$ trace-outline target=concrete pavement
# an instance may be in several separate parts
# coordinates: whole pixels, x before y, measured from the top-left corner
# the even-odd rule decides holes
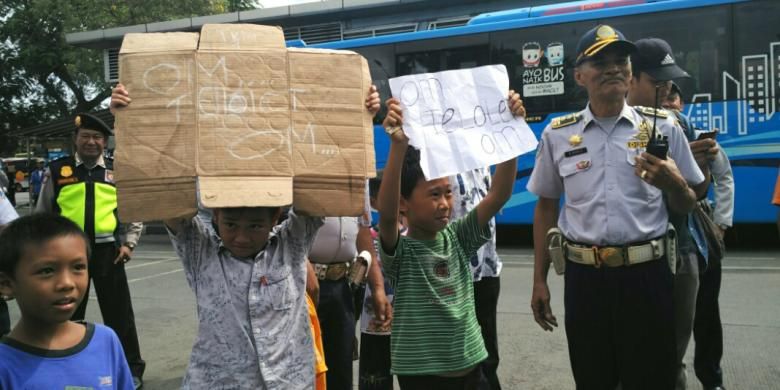
[[[724,263],[723,280],[720,303],[724,326],[725,352],[723,363],[725,384],[728,389],[780,389],[780,291],[780,251],[775,250],[730,251]],[[179,388],[188,360],[197,325],[194,299],[166,235],[146,235],[142,240],[127,268],[143,356],[147,362],[146,389],[150,390]],[[560,328],[551,333],[542,331],[534,321],[529,307],[532,276],[532,252],[530,248],[499,248],[506,267],[502,273],[502,287],[498,314],[501,363],[499,367],[499,375],[505,389],[574,389],[568,359],[565,332]],[[563,279],[551,273],[549,282],[552,296],[552,306],[559,323],[563,324]],[[91,295],[86,317],[91,321],[101,322],[96,298]],[[701,389],[689,367],[689,389]],[[10,301],[12,323],[18,319],[18,308]],[[692,356],[690,347],[685,363],[692,367]]]

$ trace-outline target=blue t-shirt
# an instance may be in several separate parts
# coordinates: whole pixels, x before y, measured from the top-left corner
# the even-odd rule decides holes
[[[74,347],[64,350],[47,350],[34,347],[6,337],[0,340],[0,390],[20,389],[95,390],[114,389],[133,390],[132,377],[119,340],[111,329],[102,325],[86,323],[87,330],[84,339]]]

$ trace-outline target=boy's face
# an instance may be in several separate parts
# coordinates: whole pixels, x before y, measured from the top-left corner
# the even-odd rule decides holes
[[[410,227],[413,228],[410,232],[413,236],[431,236],[445,228],[450,222],[452,203],[452,192],[449,180],[447,177],[428,181],[424,179],[420,179],[414,188],[408,200],[401,197],[401,204],[400,211],[407,217],[407,221]],[[417,235],[414,230],[418,231]]]
[[[88,287],[87,254],[86,243],[82,237],[75,235],[68,235],[54,238],[39,245],[27,245],[12,277],[0,273],[0,292],[17,300],[24,321],[45,324],[61,323],[69,320],[81,302]]]
[[[235,257],[253,257],[264,248],[269,237],[270,232],[280,216],[281,209],[258,208],[238,208],[234,209],[214,209],[214,218],[223,244]]]

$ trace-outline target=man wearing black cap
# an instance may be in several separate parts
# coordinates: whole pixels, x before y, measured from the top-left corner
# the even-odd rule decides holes
[[[104,323],[115,331],[121,342],[137,388],[141,387],[145,363],[141,357],[130,294],[125,272],[124,264],[131,259],[132,252],[138,241],[143,225],[139,223],[132,223],[125,226],[125,234],[121,238],[117,210],[117,202],[112,159],[102,156],[112,131],[102,120],[90,114],[80,113],[75,118],[76,131],[74,135],[75,155],[51,161],[47,177],[42,186],[36,212],[55,212],[72,220],[84,230],[91,242],[91,257],[89,263],[89,274],[93,281]],[[74,321],[84,319],[87,302],[85,298],[73,316]]]
[[[614,389],[619,383],[623,389],[673,389],[675,377],[675,347],[673,317],[673,278],[671,266],[676,256],[676,243],[668,227],[668,213],[662,199],[668,198],[670,207],[678,213],[688,213],[695,205],[695,194],[687,183],[699,184],[704,179],[693,158],[684,135],[671,117],[654,109],[633,109],[625,101],[632,75],[629,56],[637,48],[615,29],[603,24],[587,32],[577,46],[575,81],[587,90],[589,103],[583,111],[552,120],[543,133],[528,189],[539,197],[534,214],[534,241],[535,253],[534,284],[531,304],[536,322],[547,331],[558,325],[550,307],[550,295],[546,280],[550,259],[565,264],[565,322],[571,365],[578,389]],[[657,148],[658,158],[646,151],[662,141],[668,142],[668,152]],[[551,243],[560,242],[559,250],[547,250],[548,234]],[[561,195],[566,197],[559,216],[558,207]],[[653,121],[658,132],[652,133]]]
[[[708,254],[708,244],[705,233],[690,214],[678,214],[671,211],[670,219],[678,233],[678,250],[680,255],[675,278],[675,288],[674,292],[678,373],[676,388],[682,390],[686,388],[687,376],[683,359],[693,330],[700,282],[700,271],[704,270],[710,257],[714,261],[720,261],[712,254]],[[630,105],[650,106],[656,108],[666,101],[676,86],[679,96],[679,88],[672,80],[691,77],[676,64],[671,47],[666,41],[658,38],[647,38],[636,41],[637,53],[632,57],[633,77],[627,98]],[[717,158],[720,163],[715,166],[717,172],[725,174],[728,169],[729,179],[724,178],[724,182],[732,182],[730,168],[723,169],[724,162],[728,167],[728,159],[717,146],[713,139],[696,140],[693,127],[688,119],[678,111],[669,111],[675,117],[682,128],[699,167],[705,176],[705,181],[694,187],[698,199],[707,202],[706,197],[712,173],[710,168]],[[719,388],[722,382],[715,384],[705,383],[705,389]]]
[[[677,390],[685,389],[687,380],[683,359],[692,331],[699,280],[697,245],[706,245],[699,233],[692,234],[690,230],[693,225],[688,224],[688,213],[683,214],[670,212],[670,221],[677,231],[679,256],[676,268],[674,287],[675,331],[677,354],[675,361],[677,366],[677,381],[676,386]],[[667,98],[671,90],[672,80],[689,77],[688,73],[676,65],[672,51],[668,43],[658,38],[647,38],[636,41],[637,51],[632,58],[632,79],[627,100],[630,105],[649,107],[658,109]],[[699,166],[706,180],[694,188],[698,199],[706,195],[710,175],[706,166]],[[714,148],[714,141],[706,140],[711,143]]]

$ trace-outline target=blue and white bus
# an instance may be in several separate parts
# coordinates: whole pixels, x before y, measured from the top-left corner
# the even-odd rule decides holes
[[[373,77],[384,98],[390,95],[387,79],[396,76],[501,63],[507,67],[512,88],[521,91],[528,111],[528,122],[538,136],[552,118],[582,109],[586,102],[586,93],[572,78],[576,43],[582,34],[597,24],[606,23],[620,30],[631,40],[652,37],[664,38],[671,44],[678,64],[691,74],[691,79],[680,83],[686,104],[684,111],[699,129],[719,129],[718,140],[730,158],[736,181],[735,223],[764,223],[775,221],[776,211],[770,203],[780,161],[780,50],[780,0],[589,0],[549,5],[543,5],[478,15],[465,26],[331,42],[311,46],[356,51],[368,59]],[[521,157],[513,196],[497,220],[501,224],[531,224],[536,198],[526,190],[526,184],[533,167],[533,152]],[[378,165],[383,167],[388,149],[387,138],[377,126],[375,137]]]

